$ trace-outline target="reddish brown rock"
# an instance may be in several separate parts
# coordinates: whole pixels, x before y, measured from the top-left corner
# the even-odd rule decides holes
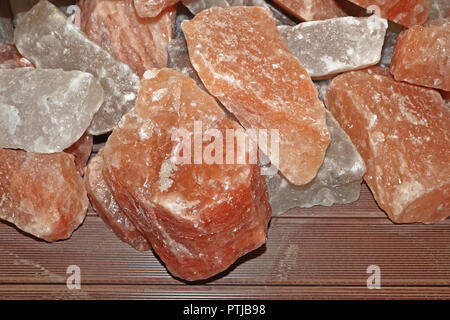
[[[11,69],[25,67],[33,67],[32,63],[27,60],[28,59],[23,58],[17,50],[15,46],[11,44],[0,43],[0,69]]]
[[[71,146],[63,151],[70,154],[74,155],[75,164],[80,175],[83,176],[84,174],[87,163],[92,151],[93,145],[93,136],[85,133],[80,139]]]
[[[69,238],[73,232],[83,221],[86,215],[88,204],[88,198],[80,176],[76,171],[73,157],[65,153],[43,154],[38,154],[16,150],[0,149],[0,218],[13,224],[23,231],[50,242]]]
[[[173,37],[173,30],[175,15],[175,7],[168,8],[156,18],[140,18],[137,14],[132,4],[127,0],[105,1],[107,0],[82,0],[80,4],[82,15],[81,24],[83,31],[85,31],[89,38],[111,53],[118,59],[127,64],[141,77],[147,69],[167,67],[167,49],[168,43]]]
[[[374,12],[382,17],[407,27],[423,24],[427,19],[430,5],[429,0],[388,0],[390,1],[382,0],[349,0],[352,2],[364,8]]]
[[[350,137],[365,161],[367,168],[365,179],[381,208],[385,210],[391,220],[397,223],[410,223],[414,222],[431,223],[441,221],[450,215],[450,168],[447,163],[450,158],[450,135],[448,129],[450,125],[450,113],[439,93],[434,90],[395,81],[392,77],[385,76],[380,69],[371,69],[362,71],[349,72],[335,78],[327,89],[326,105]]]
[[[325,153],[330,141],[330,137],[325,118],[325,109],[318,97],[317,89],[305,69],[295,56],[291,54],[280,35],[268,11],[258,7],[230,7],[226,8],[213,8],[203,11],[190,21],[184,21],[182,26],[187,42],[191,62],[205,86],[240,122],[247,129],[279,130],[279,163],[271,146],[266,150],[262,149],[290,182],[296,185],[306,184],[314,178],[323,162]]]
[[[395,48],[390,70],[396,80],[439,89],[447,91],[450,91],[450,19],[442,19],[432,21],[425,26],[415,26],[402,32],[399,37]]]
[[[327,19],[348,16],[339,6],[334,0],[275,0],[275,2],[288,11],[293,15],[302,20],[307,21],[323,20]]]
[[[174,136],[179,128],[193,134],[195,121],[201,121],[202,130],[214,129],[225,138],[227,129],[239,130],[240,126],[227,118],[213,98],[196,86],[193,80],[171,69],[162,69],[144,74],[135,108],[125,115],[110,137],[102,152],[104,163],[103,176],[120,208],[146,238],[173,275],[188,280],[206,279],[226,269],[241,256],[261,246],[266,240],[267,227],[271,212],[266,184],[257,164],[208,164],[206,158],[202,158],[199,164],[195,164],[195,150],[189,155],[184,147],[186,142]],[[211,140],[205,139],[200,143],[204,151],[211,144]],[[176,160],[182,154],[192,163],[180,163]],[[216,151],[226,153],[226,142]]]
[[[121,240],[129,244],[137,250],[142,251],[150,250],[150,246],[144,235],[136,229],[135,225],[131,222],[117,203],[113,196],[110,188],[104,180],[102,171],[104,168],[104,162],[100,151],[98,155],[91,159],[85,177],[85,184],[91,204],[96,212]]]
[[[134,5],[139,16],[142,17],[156,17],[165,9],[179,2],[181,0],[134,0]]]

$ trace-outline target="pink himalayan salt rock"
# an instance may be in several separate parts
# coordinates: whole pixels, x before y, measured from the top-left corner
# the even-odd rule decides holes
[[[388,0],[390,1],[382,0],[350,0],[350,1],[379,15],[382,17],[402,25],[406,27],[410,27],[415,25],[419,25],[425,22],[427,19],[429,11],[429,0]]]
[[[134,5],[139,16],[144,18],[147,17],[156,17],[165,9],[179,2],[181,0],[134,0]]]
[[[386,212],[391,220],[397,223],[410,223],[414,222],[433,223],[444,219],[450,215],[450,167],[448,166],[450,137],[448,129],[450,125],[450,111],[437,91],[396,81],[380,68],[371,68],[367,70],[348,72],[335,78],[327,89],[326,105],[350,137],[365,161],[367,168],[367,172],[364,178],[381,208]]]
[[[50,242],[69,238],[73,232],[83,221],[86,215],[88,204],[87,194],[80,176],[76,171],[73,157],[65,153],[38,154],[16,150],[0,149],[0,218],[13,224],[23,231]]]
[[[348,16],[334,0],[274,0],[274,2],[278,4],[289,12],[296,17],[302,20],[307,21],[323,20],[327,19]]]
[[[402,32],[399,37],[395,48],[390,70],[397,81],[405,81],[414,84],[450,91],[450,19],[441,19],[432,21],[424,26],[415,26]]]
[[[83,176],[85,171],[86,166],[92,151],[93,145],[93,136],[86,133],[81,136],[81,137],[78,141],[68,148],[63,151],[70,154],[74,155],[75,164],[78,171],[81,176]]]
[[[32,63],[20,55],[15,46],[11,44],[0,43],[0,69],[11,69],[25,67],[33,67]]]
[[[317,90],[302,64],[289,51],[268,11],[259,7],[229,7],[227,8],[213,8],[203,11],[190,21],[184,21],[182,26],[187,42],[191,62],[205,86],[241,123],[247,129],[279,130],[279,161],[278,165],[271,145],[267,150],[262,149],[290,182],[296,185],[306,184],[314,178],[323,162],[326,150],[330,141],[330,135],[326,123],[324,106],[318,98]]]
[[[167,49],[169,41],[173,38],[173,32],[175,16],[175,7],[168,8],[155,18],[140,18],[137,14],[132,4],[127,0],[105,1],[107,0],[83,0],[79,2],[82,17],[81,22],[83,31],[87,34],[89,38],[114,55],[115,57],[128,65],[141,77],[146,70],[154,68],[161,68],[167,66]]]
[[[266,183],[257,164],[253,164],[178,164],[172,158],[184,143],[171,137],[175,129],[183,128],[192,134],[195,121],[202,121],[203,130],[210,128],[218,129],[224,138],[226,129],[242,129],[238,124],[228,119],[213,98],[196,86],[193,80],[171,69],[162,69],[144,74],[135,108],[125,115],[108,140],[102,154],[104,163],[103,176],[120,208],[146,238],[173,275],[190,281],[208,278],[226,269],[241,256],[261,246],[266,240],[267,225],[271,214]],[[202,141],[203,151],[209,145],[210,141]],[[194,163],[194,151],[189,159]]]

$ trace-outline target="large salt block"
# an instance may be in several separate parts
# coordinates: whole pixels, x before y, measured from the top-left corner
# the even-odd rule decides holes
[[[267,227],[271,212],[266,184],[257,164],[222,164],[227,153],[226,149],[236,151],[235,138],[225,144],[226,130],[243,130],[237,123],[228,119],[212,97],[196,86],[193,80],[171,69],[162,69],[144,74],[135,108],[125,115],[110,137],[103,150],[104,167],[103,176],[113,193],[114,198],[125,214],[146,237],[155,251],[173,275],[188,280],[206,279],[226,269],[241,256],[261,246],[266,240]],[[188,155],[192,145],[175,135],[178,129],[184,129],[188,136],[195,133],[195,121],[200,121],[205,134],[203,141],[194,138],[194,152]],[[209,154],[222,154],[221,159],[210,162],[205,155],[211,146],[211,138],[205,137],[207,129],[214,129],[217,138],[222,135],[224,143]],[[180,150],[191,163],[179,163]],[[196,161],[195,150],[205,150],[201,159]]]
[[[48,69],[18,68],[16,69],[0,69],[0,147],[5,148],[23,149],[30,152],[45,153],[60,152],[69,147],[81,137],[89,126],[95,114],[103,103],[103,91],[99,81],[88,73],[77,71],[64,71],[60,69]]]
[[[85,177],[85,184],[91,204],[96,212],[121,240],[129,244],[138,251],[145,251],[150,249],[150,246],[147,240],[143,234],[137,230],[135,226],[118,205],[114,198],[110,188],[105,181],[102,171],[104,167],[104,161],[101,152],[93,158],[92,158],[87,169]]]
[[[21,56],[14,45],[4,43],[0,43],[0,69],[12,69],[24,67],[32,67],[33,65],[28,60]]]
[[[291,183],[298,185],[306,184],[315,177],[323,161],[330,139],[325,117],[325,109],[318,97],[317,90],[301,63],[289,51],[279,33],[268,11],[258,7],[231,7],[227,8],[213,8],[203,11],[191,20],[183,22],[182,26],[187,42],[191,62],[205,86],[240,122],[247,129],[279,130],[279,161],[272,145],[262,151],[267,154],[272,162]]]
[[[273,0],[278,4],[289,12],[296,17],[302,20],[307,21],[322,20],[339,17],[343,17],[348,15],[339,7],[335,0]]]
[[[93,144],[93,136],[86,133],[81,136],[81,138],[68,148],[63,151],[73,155],[76,167],[81,176],[85,175],[84,174],[87,163],[92,152]]]
[[[392,77],[386,76],[378,69],[370,69],[362,71],[349,72],[335,78],[327,89],[326,105],[350,137],[365,161],[367,168],[365,179],[379,205],[388,215],[391,220],[398,223],[410,223],[414,222],[433,223],[450,216],[450,168],[448,164],[450,157],[450,111],[437,91],[395,81]]]
[[[181,0],[133,0],[135,8],[139,16],[144,18],[149,17],[153,18],[158,16],[163,10],[179,2]]]
[[[137,14],[132,4],[127,0],[114,1],[96,0],[84,0],[79,3],[81,9],[82,19],[82,29],[85,31],[89,38],[114,55],[115,57],[128,65],[141,77],[146,70],[154,68],[161,68],[167,66],[167,49],[168,43],[173,37],[173,29],[175,17],[175,7],[169,8],[155,18],[140,18]]]
[[[14,224],[18,228],[37,237],[50,242],[68,238],[83,221],[86,215],[88,204],[88,200],[82,180],[76,170],[72,156],[65,153],[56,153],[48,155],[31,153],[18,150],[8,150],[0,148],[0,218]]]
[[[404,26],[409,27],[422,24],[427,20],[430,5],[429,0],[388,0],[390,1],[382,0],[349,0],[352,2],[377,14],[384,18],[388,19]]]
[[[399,37],[395,48],[390,69],[396,80],[403,81],[424,86],[450,91],[450,19],[442,19],[440,20],[435,20],[424,26],[415,26],[402,32]]]
[[[16,45],[19,51],[23,56],[32,61],[37,68],[61,68],[67,71],[78,70],[90,73],[99,79],[104,90],[104,101],[100,109],[95,115],[87,133],[97,135],[111,131],[126,112],[133,107],[139,86],[139,77],[125,64],[117,60],[109,53],[91,40],[80,30],[57,8],[47,1],[41,1],[20,18],[16,27],[14,35]]]
[[[278,29],[289,49],[300,61],[312,78],[322,78],[331,76],[346,71],[364,68],[368,66],[377,64],[381,58],[381,54],[388,24],[386,20],[373,15],[365,18],[346,17],[301,23],[294,27],[288,26],[279,26]]]

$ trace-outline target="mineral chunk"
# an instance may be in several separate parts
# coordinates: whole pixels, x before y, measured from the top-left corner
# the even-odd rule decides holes
[[[450,91],[450,19],[443,19],[439,20],[434,20],[431,25],[421,26],[415,26],[402,32],[399,36],[392,60],[391,71],[397,81],[403,81],[424,86]]]
[[[0,43],[0,69],[12,69],[24,67],[32,67],[32,65],[27,59],[23,58],[17,50],[15,46],[11,44]]]
[[[110,188],[105,181],[102,171],[104,167],[104,163],[101,152],[91,160],[88,167],[85,178],[85,183],[91,203],[97,213],[121,240],[129,244],[138,251],[145,251],[150,249],[150,245],[144,235],[136,229],[135,225],[128,218],[118,205],[113,196]]]
[[[0,218],[13,224],[23,231],[50,242],[68,238],[83,221],[86,215],[88,204],[88,199],[81,178],[76,171],[75,165],[72,156],[65,153],[56,153],[48,155],[31,153],[18,150],[8,150],[0,148]]]
[[[167,66],[167,49],[168,43],[173,37],[173,25],[175,17],[175,8],[173,7],[166,10],[156,18],[140,18],[137,14],[132,4],[127,0],[112,1],[98,0],[85,0],[80,2],[80,6],[82,14],[82,29],[85,31],[89,38],[114,55],[115,57],[128,65],[141,77],[146,70],[154,68],[161,68]]]
[[[429,0],[392,0],[388,1],[384,0],[350,0],[350,1],[379,15],[382,17],[407,27],[423,24],[427,19],[429,11]]]
[[[96,135],[108,132],[114,128],[124,113],[133,107],[139,85],[139,77],[125,64],[116,60],[113,56],[93,42],[82,32],[68,20],[66,16],[53,5],[46,1],[39,1],[29,12],[22,16],[15,30],[15,43],[20,53],[30,60],[39,68],[61,68],[68,71],[73,70],[79,70],[90,73],[99,79],[104,90],[104,102],[100,109],[95,115],[91,125],[88,130],[90,134]]]
[[[280,175],[267,176],[266,179],[269,190],[270,202],[272,209],[272,215],[278,215],[283,213],[292,208],[298,207],[307,208],[318,205],[329,206],[336,204],[345,204],[353,202],[359,198],[361,185],[363,176],[366,170],[364,162],[348,136],[342,129],[332,115],[327,110],[327,124],[330,130],[331,136],[331,142],[326,154],[324,162],[317,175],[311,182],[303,186],[295,186],[290,183]]]
[[[238,124],[228,119],[212,97],[197,87],[194,81],[171,69],[163,69],[144,74],[136,106],[121,121],[110,137],[102,152],[104,163],[103,176],[119,206],[140,232],[144,234],[153,248],[173,275],[188,280],[206,279],[226,269],[241,256],[265,243],[268,222],[271,214],[266,183],[257,164],[226,164],[223,159],[229,150],[237,150],[234,138],[211,149],[211,138],[206,138],[207,132],[198,139],[195,134],[195,122],[201,122],[202,130],[212,130],[215,142],[226,136],[226,130],[243,130]],[[179,137],[180,129],[186,133],[184,137],[194,137],[194,152],[190,153],[191,143]],[[212,161],[203,155],[212,153],[223,156]],[[200,155],[200,162],[195,154],[200,149],[206,152]],[[185,162],[178,161],[182,153]]]
[[[63,151],[70,154],[74,155],[75,164],[77,169],[81,176],[83,176],[87,163],[92,152],[93,144],[93,136],[86,133],[81,136],[81,138],[68,148]]]
[[[269,157],[272,162],[291,183],[301,185],[308,183],[315,177],[323,161],[330,139],[325,117],[325,110],[322,103],[318,98],[317,90],[301,63],[290,53],[279,33],[268,11],[258,7],[231,7],[227,8],[213,8],[203,11],[192,20],[184,21],[182,27],[187,40],[191,62],[208,91],[218,98],[222,103],[240,122],[247,129],[279,130],[279,143],[260,149]],[[279,162],[276,155],[275,147],[279,150]]]
[[[103,91],[99,81],[90,74],[78,71],[64,71],[60,69],[46,69],[21,68],[17,69],[4,69],[0,71],[0,147],[5,148],[23,149],[27,151],[41,153],[50,153],[63,151],[77,141],[87,129],[94,115],[99,109],[103,101]]]
[[[441,19],[450,17],[450,1],[446,0],[430,0],[430,9],[428,17],[428,21]]]
[[[309,75],[313,78],[322,78],[346,71],[358,69],[377,64],[381,58],[381,53],[388,24],[386,20],[373,15],[373,16],[365,18],[346,17],[317,21],[301,23],[294,27],[286,26],[279,26],[278,29],[289,49],[301,62],[306,69]]]
[[[304,21],[324,20],[327,19],[348,16],[339,6],[334,0],[273,0],[296,17]]]
[[[137,12],[140,17],[152,17],[150,18],[156,17],[165,9],[175,4],[181,0],[134,0],[134,5]]]
[[[450,111],[437,91],[395,81],[392,77],[386,76],[376,69],[345,73],[335,78],[327,89],[326,105],[350,137],[365,161],[367,168],[367,172],[364,178],[381,208],[385,210],[392,221],[399,223],[410,223],[414,222],[433,223],[450,216],[450,168],[448,164],[450,157],[449,143]]]

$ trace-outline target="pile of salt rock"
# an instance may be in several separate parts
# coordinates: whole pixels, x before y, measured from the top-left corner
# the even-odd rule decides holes
[[[41,1],[29,8],[30,1],[12,1],[13,19],[0,18],[0,218],[35,236],[50,242],[68,238],[83,222],[89,202],[119,238],[138,250],[154,250],[174,276],[188,280],[206,279],[228,268],[235,260],[265,243],[270,216],[281,214],[294,207],[329,206],[357,201],[363,177],[379,205],[394,223],[435,223],[450,216],[450,119],[448,99],[450,88],[450,4],[445,0],[350,1],[316,0],[237,1],[227,0],[165,0],[79,0],[76,7],[67,1]],[[275,142],[260,145],[260,159],[251,163],[251,148],[243,150],[243,162],[234,158],[236,135],[231,147],[215,143],[231,132],[239,132],[246,146],[255,145],[255,129],[278,133]],[[95,136],[111,132],[105,146],[89,161]],[[179,128],[186,130],[188,140],[173,138]],[[209,154],[210,161],[198,161],[197,149]],[[212,134],[198,138],[196,123]],[[265,176],[262,171],[273,165],[278,169]],[[220,156],[232,152],[230,163]],[[185,163],[177,162],[181,149]],[[368,15],[367,7],[377,13]],[[194,152],[189,143],[194,138]]]

